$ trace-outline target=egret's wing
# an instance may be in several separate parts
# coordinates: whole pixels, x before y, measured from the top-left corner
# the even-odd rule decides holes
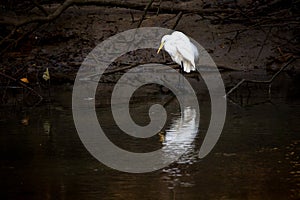
[[[177,43],[176,44],[177,52],[180,53],[183,58],[188,61],[193,65],[195,65],[194,61],[195,59],[194,53],[191,45],[192,44],[179,40],[175,42]]]
[[[188,36],[187,36],[183,33],[179,31],[176,31],[171,34],[172,38],[176,39],[177,40],[181,40],[185,42],[190,42],[190,40]]]
[[[181,32],[176,31],[171,34],[171,35],[167,37],[164,47],[164,49],[168,52],[172,59],[174,61],[178,64],[181,65],[182,61],[184,64],[184,71],[189,72],[192,70],[195,70],[195,59],[198,55],[198,51],[196,47],[192,44],[190,40],[186,35]]]
[[[187,36],[183,33],[179,31],[176,31],[171,34],[172,38],[174,38],[174,39],[176,42],[179,41],[185,42],[187,44],[185,45],[187,48],[191,48],[192,51],[194,55],[194,60],[197,60],[199,56],[199,53],[197,48],[190,40],[188,36]],[[188,47],[189,46],[191,47]]]
[[[166,42],[164,46],[164,50],[168,52],[169,55],[173,58],[177,56],[176,53],[177,55],[176,43],[173,41],[170,41]]]
[[[194,55],[195,60],[198,60],[199,56],[199,52],[197,47],[192,43],[191,44],[191,45]]]

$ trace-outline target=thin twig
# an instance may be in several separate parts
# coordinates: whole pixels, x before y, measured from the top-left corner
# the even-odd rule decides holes
[[[31,29],[24,33],[15,40],[13,40],[13,42],[9,44],[4,48],[0,51],[0,57],[7,49],[18,46],[18,43],[25,38],[31,34],[35,31],[41,26],[44,24],[41,23],[36,24],[32,29]],[[1,46],[5,39],[1,41],[0,42],[0,46]],[[12,33],[10,37],[15,33]]]
[[[242,80],[227,92],[226,96],[230,96],[228,95],[230,94],[235,90],[242,84],[246,81],[246,79],[242,79]]]
[[[147,63],[134,63],[136,64],[131,64],[131,65],[118,68],[113,70],[105,71],[103,74],[107,75],[112,74],[126,70],[136,67],[136,66],[145,64]]]
[[[183,12],[179,12],[177,16],[177,18],[172,28],[172,30],[175,30],[177,26],[183,15]]]
[[[50,15],[49,14],[46,9],[42,6],[35,0],[29,0],[45,15],[46,16]]]
[[[158,6],[157,10],[156,15],[158,15],[160,11],[160,7],[162,2],[162,0],[160,0]]]
[[[155,0],[150,0],[148,4],[145,8],[144,12],[141,19],[140,19],[139,23],[137,27],[138,29],[140,27],[147,14],[148,10],[151,6],[154,1]]]
[[[18,19],[14,19],[8,18],[4,21],[0,21],[0,23],[13,25],[19,27],[32,23],[41,22],[48,22],[52,21],[58,17],[67,9],[71,6],[75,5],[79,6],[90,5],[110,7],[115,7],[131,9],[138,10],[144,10],[155,12],[157,11],[157,7],[151,5],[154,0],[151,0],[145,9],[145,4],[123,1],[93,0],[66,0],[63,4],[57,7],[55,11],[47,16],[39,16],[26,18],[22,20]],[[185,13],[193,13],[210,15],[214,15],[217,13],[231,13],[235,11],[234,9],[204,9],[196,7],[194,8],[189,8],[178,6],[171,8],[168,6],[164,6],[160,5],[160,10],[166,13],[171,14],[175,14],[181,11]]]
[[[2,97],[2,101],[3,103],[7,92],[8,87],[10,83],[10,81],[9,79],[5,88],[4,93]]]
[[[265,45],[267,40],[268,40],[269,36],[270,32],[271,34],[272,27],[270,27],[268,33],[266,35],[265,39],[262,44],[258,54],[256,58],[257,61],[260,56]]]
[[[235,42],[236,42],[238,37],[240,33],[240,31],[236,31],[236,32],[233,38],[232,39],[228,38],[224,38],[230,41],[229,47],[227,51],[229,53],[231,50],[232,46],[234,43]]]
[[[22,87],[27,89],[36,95],[40,98],[38,102],[37,103],[32,106],[34,106],[38,105],[43,99],[43,98],[40,94],[30,87],[26,85],[26,84],[21,81],[10,76],[6,74],[0,72],[0,75],[15,82],[16,82],[22,86]]]
[[[135,21],[132,11],[130,10],[131,21],[132,25]]]
[[[139,3],[124,1],[92,0],[67,0],[55,9],[55,11],[46,16],[37,16],[22,18],[9,18],[11,17],[2,18],[5,20],[0,20],[0,24],[9,25],[14,26],[13,30],[4,38],[0,40],[0,47],[7,42],[10,42],[18,29],[27,25],[32,24],[38,23],[43,24],[51,22],[58,18],[65,10],[72,6],[86,6],[90,5],[110,7],[115,7],[131,9],[140,10],[144,10],[144,14],[140,21],[139,26],[140,26],[146,15],[148,11],[155,12],[157,11],[157,6],[151,6],[154,0],[150,0],[149,4],[147,5]],[[210,15],[214,15],[217,13],[232,13],[235,9],[204,9],[196,7],[194,8],[187,8],[180,6],[172,7],[160,5],[160,12],[171,14],[182,12],[185,13],[193,13]],[[4,50],[1,51],[4,52]]]

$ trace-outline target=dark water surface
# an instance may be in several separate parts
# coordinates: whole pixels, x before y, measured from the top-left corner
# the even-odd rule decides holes
[[[290,199],[296,199],[300,197],[300,163],[299,159],[300,127],[300,102],[287,100],[286,98],[275,98],[273,102],[242,107],[228,102],[228,114],[223,132],[217,144],[211,153],[203,159],[197,158],[198,151],[206,131],[210,114],[209,101],[200,101],[201,117],[199,131],[194,141],[189,144],[190,130],[194,127],[186,126],[185,133],[176,132],[181,115],[176,101],[170,103],[166,108],[169,114],[167,123],[163,134],[155,136],[145,141],[132,139],[123,134],[114,123],[109,109],[105,106],[97,108],[97,114],[100,122],[111,140],[119,146],[128,150],[144,152],[150,151],[160,148],[165,148],[167,157],[183,146],[187,149],[187,153],[178,161],[163,169],[154,172],[142,174],[133,174],[120,172],[105,166],[91,156],[81,142],[74,126],[71,108],[69,103],[62,104],[56,103],[24,111],[17,109],[5,109],[1,110],[0,127],[0,154],[1,180],[0,185],[1,199],[130,199],[134,200],[147,199]],[[141,125],[146,125],[149,119],[148,114],[149,102],[133,105],[132,114],[134,120]],[[178,146],[172,145],[168,146],[168,141],[174,134],[187,134],[178,140]],[[187,108],[186,112],[193,118],[192,111]]]

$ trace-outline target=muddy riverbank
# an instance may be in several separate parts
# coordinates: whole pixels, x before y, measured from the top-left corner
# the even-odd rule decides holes
[[[47,88],[52,85],[73,84],[78,69],[88,53],[104,40],[120,32],[137,27],[144,12],[141,10],[112,7],[83,6],[75,7],[69,8],[56,19],[43,25],[18,43],[16,47],[3,52],[1,56],[2,61],[0,65],[1,73],[11,76],[17,80],[26,77],[29,81],[28,85],[42,93],[48,94]],[[175,29],[185,33],[202,45],[221,69],[225,68],[227,72],[222,75],[228,89],[241,79],[254,77],[258,75],[269,77],[290,59],[298,56],[297,48],[298,44],[297,27],[292,19],[290,24],[273,21],[266,23],[261,23],[269,19],[269,15],[277,19],[279,14],[273,15],[274,11],[287,18],[292,17],[295,9],[287,4],[279,4],[282,8],[275,7],[270,5],[270,14],[262,14],[258,9],[257,13],[262,17],[261,21],[249,14],[250,19],[237,22],[236,18],[227,20],[223,19],[222,23],[216,21],[218,15],[222,17],[222,12],[207,16],[192,12],[179,15],[175,13],[157,13],[149,11],[142,22],[142,27],[154,26],[158,27],[171,28],[176,24]],[[162,7],[184,8],[190,10],[203,7],[209,9],[228,9],[247,8],[256,5],[249,1],[237,1],[237,4],[233,2],[218,1],[210,3],[206,2],[189,1],[175,2],[166,1],[162,3]],[[118,61],[108,69],[115,69],[128,66],[128,59],[136,63],[164,63],[171,60],[168,56],[157,55],[152,51],[143,50],[132,54]],[[298,79],[299,67],[299,61],[297,60],[285,69],[293,76],[286,78],[291,80]],[[1,87],[5,89],[10,86],[17,86],[22,87],[13,81],[1,76]],[[51,85],[43,80],[42,75],[48,67],[51,78]],[[120,74],[111,74],[106,76],[104,82],[115,82]],[[55,10],[60,5],[52,4],[44,7],[50,12]],[[26,27],[17,31],[21,34],[30,28]],[[2,13],[5,19],[11,12],[7,11]],[[34,8],[29,12],[34,13],[39,11]],[[127,70],[120,70],[121,74]],[[141,4],[148,1],[140,1]],[[289,8],[291,13],[287,13]]]

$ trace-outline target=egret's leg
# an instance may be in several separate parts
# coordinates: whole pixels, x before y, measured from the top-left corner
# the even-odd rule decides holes
[[[182,81],[183,83],[182,76],[184,72],[183,68],[184,69],[183,61],[181,61],[180,71],[179,78],[179,86],[181,89],[183,85]]]
[[[181,65],[180,72],[181,73],[183,74],[184,64],[183,66],[183,61],[181,61]]]

